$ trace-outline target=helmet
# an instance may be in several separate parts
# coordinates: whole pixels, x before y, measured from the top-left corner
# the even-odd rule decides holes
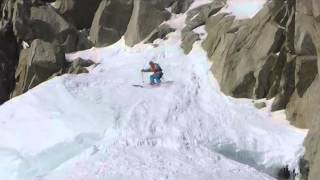
[[[153,61],[149,61],[149,65],[151,65],[155,63]]]

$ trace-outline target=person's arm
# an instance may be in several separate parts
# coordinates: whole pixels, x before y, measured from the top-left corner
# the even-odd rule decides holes
[[[149,68],[147,69],[142,69],[141,72],[151,72],[151,69]]]

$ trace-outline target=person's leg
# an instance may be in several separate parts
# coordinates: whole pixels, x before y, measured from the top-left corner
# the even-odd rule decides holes
[[[155,78],[157,83],[160,84],[161,82],[161,76],[156,76]]]
[[[156,80],[155,75],[151,75],[150,78],[150,83],[151,85],[155,84],[155,78]]]

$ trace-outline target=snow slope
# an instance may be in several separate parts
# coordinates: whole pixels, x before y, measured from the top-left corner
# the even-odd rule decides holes
[[[189,55],[185,55],[179,46],[180,33],[170,33],[169,39],[165,41],[157,41],[158,47],[140,44],[132,48],[125,47],[123,40],[107,48],[96,48],[67,55],[70,61],[78,57],[93,60],[100,64],[88,74],[62,76],[43,83],[25,94],[13,99],[0,107],[0,179],[11,180],[135,180],[167,179],[180,180],[205,180],[210,179],[233,180],[271,180],[277,169],[287,165],[292,169],[297,167],[299,157],[303,154],[303,140],[306,134],[286,124],[273,121],[269,114],[256,110],[251,103],[233,99],[222,94],[217,83],[211,73],[206,54],[198,43]],[[155,88],[141,88],[133,87],[134,84],[142,84],[142,79],[148,82],[148,74],[142,75],[139,70],[147,66],[149,59],[159,62],[164,70],[166,81],[175,81],[172,85]],[[174,17],[180,22],[184,15]]]
[[[303,153],[302,142],[305,135],[288,126],[273,123],[267,115],[259,112],[250,103],[240,103],[223,95],[210,72],[205,53],[198,44],[190,55],[184,55],[177,43],[180,34],[174,32],[168,41],[160,42],[158,49],[148,45],[140,45],[133,48],[126,47],[122,41],[110,47],[79,52],[68,56],[69,60],[78,57],[93,59],[102,63],[88,74],[62,76],[44,83],[25,94],[10,101],[0,107],[0,147],[0,179],[13,180],[45,179],[51,180],[91,179],[180,179],[238,179],[273,179],[243,164],[238,164],[235,160],[272,174],[274,169],[287,164],[294,168],[297,164],[297,158]],[[148,89],[135,88],[132,84],[141,84],[141,75],[139,71],[150,59],[154,59],[162,65],[165,72],[165,79],[174,81],[173,86]]]
[[[263,6],[267,1],[268,0],[227,0],[227,6],[221,11],[230,13],[234,15],[239,19],[252,18]]]

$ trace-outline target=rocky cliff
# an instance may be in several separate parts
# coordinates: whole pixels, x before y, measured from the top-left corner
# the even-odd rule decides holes
[[[270,99],[275,98],[271,109],[276,110],[285,109],[288,118],[293,125],[303,128],[311,129],[305,142],[306,150],[306,154],[305,158],[309,163],[309,179],[314,180],[319,179],[320,158],[320,139],[320,119],[319,117],[320,99],[317,93],[319,86],[319,62],[320,38],[319,28],[320,26],[319,15],[320,2],[315,0],[310,1],[308,0],[294,0],[280,1],[274,0],[266,3],[262,10],[255,16],[251,19],[243,20],[239,20],[230,14],[220,13],[211,17],[205,22],[208,35],[203,44],[204,49],[208,52],[208,56],[213,63],[212,71],[220,84],[223,92],[232,96],[240,98],[245,98],[260,99],[265,98]]]

